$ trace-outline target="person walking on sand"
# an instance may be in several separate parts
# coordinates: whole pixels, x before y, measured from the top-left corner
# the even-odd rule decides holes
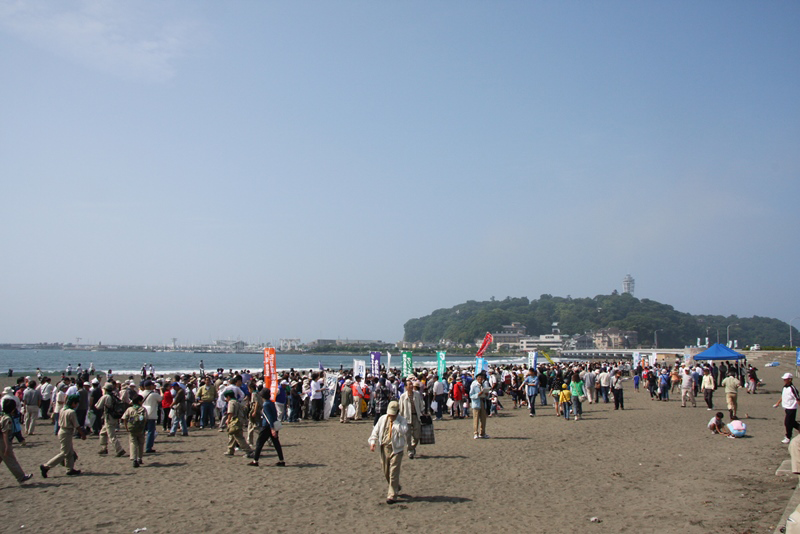
[[[104,423],[100,433],[100,449],[99,454],[103,455],[108,454],[108,443],[110,441],[115,450],[116,456],[121,457],[126,454],[117,435],[117,429],[119,420],[113,416],[112,411],[115,401],[115,388],[112,383],[108,382],[103,386],[104,394],[94,407],[103,412]],[[59,424],[64,418],[62,413],[59,417]]]
[[[406,443],[408,447],[408,454],[410,459],[416,458],[416,448],[419,443],[421,435],[421,421],[420,417],[423,412],[423,399],[413,379],[409,378],[406,382],[406,386],[405,391],[401,394],[399,402],[399,413],[406,421],[408,432],[406,439]]]
[[[693,391],[693,379],[689,368],[684,368],[681,377],[681,407],[686,407],[687,402],[691,402],[692,406],[696,408],[696,403]]]
[[[81,471],[74,469],[74,464],[77,457],[74,450],[73,441],[76,431],[82,440],[86,440],[86,435],[82,427],[80,427],[75,409],[79,402],[78,395],[73,395],[68,397],[65,408],[61,412],[59,416],[59,431],[58,435],[60,444],[60,452],[46,463],[39,466],[43,478],[47,478],[49,470],[57,465],[62,464],[67,466],[67,476],[76,476],[81,474]]]
[[[469,396],[471,400],[471,405],[473,412],[473,420],[474,434],[473,439],[483,438],[485,439],[490,437],[486,434],[486,424],[488,412],[487,405],[491,391],[486,384],[486,375],[483,371],[476,375],[475,379],[470,386]]]
[[[742,385],[735,368],[729,368],[727,377],[723,379],[721,384],[724,388],[730,419],[733,420],[737,418],[738,402],[738,388],[742,387]]]
[[[285,466],[285,463],[279,438],[279,431],[282,425],[278,419],[277,408],[271,398],[271,391],[261,386],[259,390],[260,396],[264,401],[260,410],[262,427],[255,445],[255,450],[252,457],[252,461],[247,464],[250,466],[259,467],[259,460],[263,447],[268,440],[272,442],[278,456],[279,461],[275,465],[279,467]]]
[[[623,380],[621,375],[621,371],[617,370],[611,379],[610,384],[611,390],[613,394],[614,398],[615,410],[621,409],[624,410],[624,399]],[[572,402],[575,402],[574,398]]]
[[[186,415],[187,409],[186,394],[184,388],[177,382],[172,383],[172,403],[170,407],[173,413],[172,420],[172,426],[167,436],[174,437],[180,427],[183,436],[188,436],[188,430],[186,422]]]
[[[252,457],[253,453],[243,434],[244,426],[247,419],[247,415],[241,403],[237,401],[234,391],[229,389],[224,392],[223,396],[227,401],[227,407],[226,426],[229,437],[228,442],[228,448],[225,456],[234,456],[236,445],[245,452],[248,458]]]
[[[0,414],[0,462],[3,462],[20,484],[32,478],[33,475],[24,473],[16,458],[13,450],[12,443],[14,432],[14,426],[13,415],[17,409],[17,403],[12,399],[5,398],[2,403],[2,414]]]
[[[144,388],[142,404],[147,413],[146,435],[145,448],[145,453],[155,453],[154,446],[159,409],[161,404],[162,398],[160,394],[155,390],[155,383],[151,380],[146,380],[143,385]]]
[[[341,398],[341,406],[340,423],[347,423],[349,418],[347,414],[349,407],[353,404],[352,381],[348,377],[341,387],[340,400]]]
[[[795,386],[792,384],[793,378],[792,374],[787,372],[781,376],[785,384],[783,386],[781,400],[774,404],[773,407],[776,408],[780,405],[784,408],[785,414],[784,424],[785,428],[785,436],[781,443],[787,444],[792,440],[792,434],[794,429],[800,429],[800,424],[797,423],[796,416],[800,394]]]
[[[703,392],[704,398],[707,405],[707,410],[709,411],[713,410],[713,395],[715,388],[715,382],[713,377],[710,372],[709,368],[705,367],[703,371],[703,377],[701,383],[701,388]]]
[[[24,423],[26,434],[29,436],[34,434],[37,420],[39,416],[39,412],[42,402],[42,397],[40,392],[36,388],[37,384],[35,380],[30,380],[24,392],[22,398],[22,402],[25,408],[25,414]]]
[[[138,468],[142,464],[142,460],[145,444],[145,436],[147,428],[148,418],[146,409],[142,406],[143,400],[142,395],[136,394],[131,400],[131,406],[127,408],[122,418],[125,424],[125,428],[129,433],[130,458],[134,468]]]
[[[391,505],[397,501],[400,489],[400,472],[404,450],[405,450],[408,427],[406,419],[399,414],[400,406],[398,402],[392,401],[388,405],[386,414],[381,416],[373,428],[368,440],[370,451],[374,452],[380,446],[380,454],[384,475],[388,484],[386,503]]]
[[[519,391],[525,393],[529,406],[529,416],[533,418],[536,414],[535,407],[535,403],[539,387],[539,379],[537,371],[532,367],[528,369],[527,375],[523,381],[523,384],[519,387]]]

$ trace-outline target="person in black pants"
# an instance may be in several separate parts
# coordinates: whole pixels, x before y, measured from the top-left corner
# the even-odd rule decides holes
[[[624,410],[624,398],[623,393],[621,371],[618,370],[612,378],[610,382],[611,388],[614,398],[615,410],[621,409]]]
[[[262,427],[256,445],[252,461],[247,464],[250,466],[259,466],[259,459],[263,447],[268,440],[271,440],[279,459],[275,466],[285,466],[285,463],[279,438],[279,432],[280,424],[277,420],[277,410],[271,396],[270,390],[261,386],[258,390],[260,395],[264,398],[262,418]]]
[[[780,400],[772,406],[777,408],[780,404],[784,408],[785,414],[784,422],[786,435],[781,443],[787,444],[791,441],[794,429],[800,430],[800,424],[797,423],[796,418],[798,403],[800,400],[800,394],[796,388],[792,383],[793,378],[791,373],[785,373],[782,377],[784,383],[781,400]]]

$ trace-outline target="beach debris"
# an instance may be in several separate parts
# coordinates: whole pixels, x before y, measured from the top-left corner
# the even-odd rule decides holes
[[[140,532],[147,531],[147,528],[145,527],[141,527],[143,528],[138,528],[133,531],[134,534],[136,534]]]
[[[589,519],[590,522],[597,523],[601,523],[602,521],[599,517],[595,516]]]

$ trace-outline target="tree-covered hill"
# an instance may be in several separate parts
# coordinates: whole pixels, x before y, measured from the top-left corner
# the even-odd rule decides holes
[[[731,324],[730,337],[737,340],[740,347],[757,343],[763,346],[783,346],[789,343],[789,325],[781,320],[763,317],[741,318],[734,315],[730,316],[693,315],[675,310],[672,306],[647,299],[638,299],[628,294],[624,293],[585,298],[555,297],[546,294],[532,301],[525,297],[478,302],[468,301],[448,309],[439,309],[427,316],[408,320],[404,326],[404,341],[438,342],[445,339],[459,343],[473,343],[488,331],[495,332],[514,321],[524,324],[530,336],[550,333],[552,323],[557,322],[562,334],[573,335],[610,327],[637,331],[640,345],[649,346],[654,338],[654,332],[658,330],[658,345],[664,347],[681,347],[695,344],[698,338],[709,337],[711,342],[726,342],[727,327]],[[798,340],[798,330],[794,327],[794,339]]]

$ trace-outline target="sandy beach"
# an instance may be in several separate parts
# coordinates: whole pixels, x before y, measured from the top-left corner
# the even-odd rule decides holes
[[[83,476],[67,477],[63,468],[52,468],[49,479],[41,479],[38,467],[59,451],[52,425],[41,422],[27,447],[14,446],[18,460],[35,478],[21,487],[3,466],[0,487],[3,511],[2,532],[49,532],[77,528],[105,532],[132,532],[145,527],[147,534],[178,531],[211,532],[263,528],[270,532],[380,528],[389,532],[446,532],[505,529],[548,532],[772,532],[798,482],[794,477],[775,477],[775,470],[789,454],[783,444],[783,410],[770,407],[779,397],[782,373],[794,370],[794,359],[785,354],[779,367],[763,367],[773,356],[753,360],[769,393],[739,394],[740,415],[748,425],[748,437],[734,440],[710,434],[705,427],[712,414],[699,398],[697,408],[681,408],[679,400],[652,402],[646,390],[634,394],[632,380],[625,383],[625,411],[615,411],[612,404],[584,404],[584,421],[556,418],[552,406],[537,408],[537,416],[531,419],[525,409],[513,410],[510,397],[503,397],[505,410],[487,422],[488,440],[472,440],[472,420],[446,420],[436,423],[436,445],[419,447],[419,459],[403,459],[401,479],[403,498],[394,506],[384,503],[386,488],[377,453],[370,453],[367,443],[372,420],[341,424],[336,420],[285,424],[280,434],[288,467],[274,467],[275,452],[267,447],[259,468],[249,467],[241,452],[232,458],[224,456],[227,433],[191,428],[190,436],[170,438],[161,432],[156,441],[156,453],[145,455],[143,468],[133,469],[127,457],[99,456],[96,436],[75,443]],[[715,407],[726,414],[723,392],[716,392]],[[9,385],[12,379],[3,377],[0,384]],[[128,451],[127,433],[122,442]]]

